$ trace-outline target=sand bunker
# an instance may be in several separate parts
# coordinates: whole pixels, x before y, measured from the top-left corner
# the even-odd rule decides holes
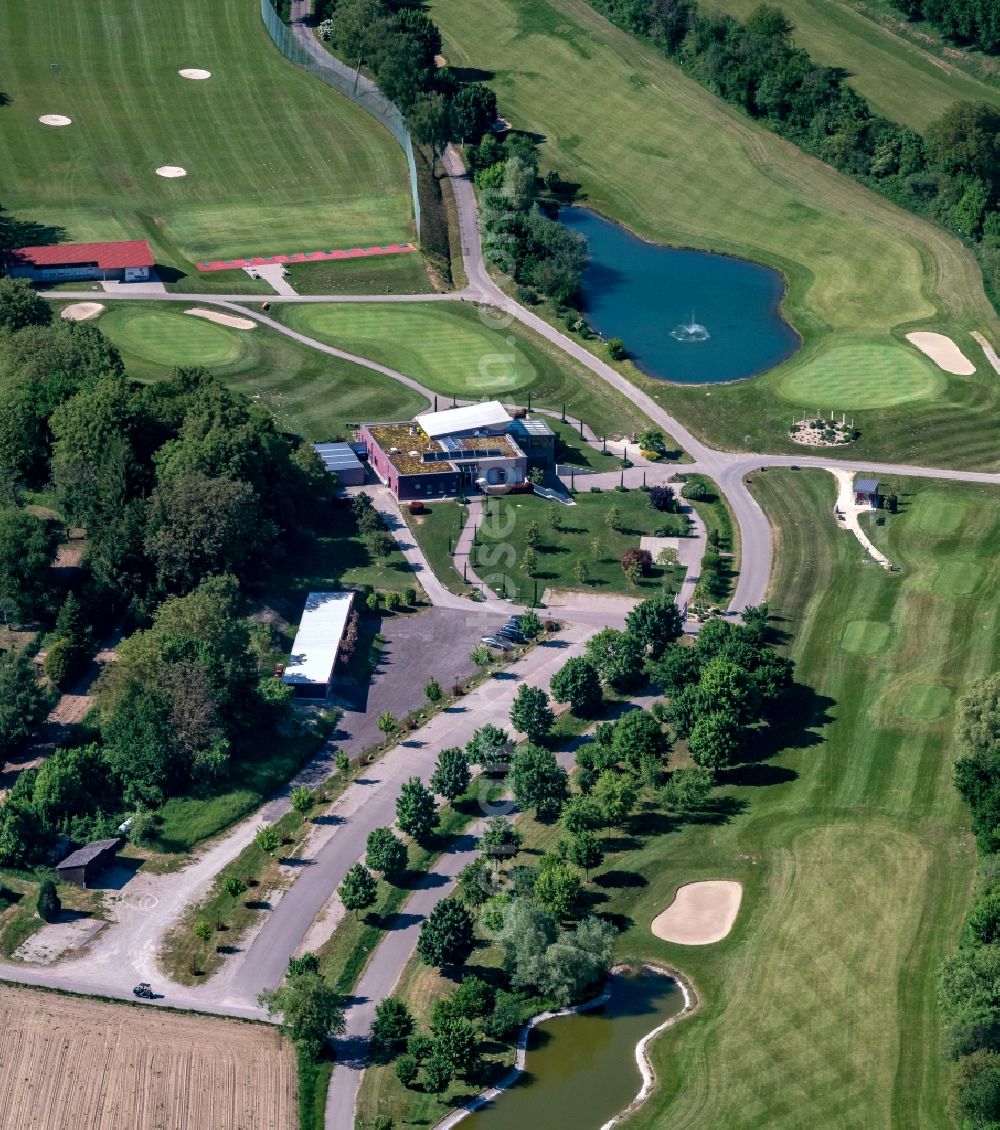
[[[727,936],[735,922],[742,896],[741,883],[734,881],[702,881],[680,887],[672,904],[655,918],[651,925],[652,933],[662,940],[689,945],[702,945],[714,943]]]
[[[53,114],[47,114],[39,117],[38,121],[43,124],[50,126],[61,127],[71,125],[71,120],[68,116]]]
[[[69,305],[62,309],[60,318],[76,321],[85,321],[96,317],[105,310],[105,306],[95,302],[81,302]]]
[[[157,175],[167,178],[177,178],[187,176],[187,171],[183,167],[166,165],[158,167],[155,171]]]
[[[906,335],[907,340],[939,366],[943,371],[957,375],[970,375],[976,372],[975,367],[952,339],[945,335],[932,332],[914,332]]]
[[[196,68],[185,68],[178,71],[179,75],[185,79],[194,80],[208,80],[211,76],[211,72],[207,70]]]
[[[255,329],[256,324],[253,320],[224,313],[218,311],[200,308],[189,308],[183,313],[203,318],[231,328],[245,330]]]

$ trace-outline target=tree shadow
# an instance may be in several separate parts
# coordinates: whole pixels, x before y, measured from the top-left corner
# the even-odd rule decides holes
[[[647,886],[649,882],[640,874],[623,870],[613,869],[595,877],[594,882],[602,887],[614,889],[639,888]]]
[[[0,248],[15,249],[19,247],[53,244],[65,240],[67,233],[63,227],[41,223],[37,221],[14,218],[0,206]]]

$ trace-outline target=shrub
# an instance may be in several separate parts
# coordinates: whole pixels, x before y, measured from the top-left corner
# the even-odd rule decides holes
[[[404,1087],[408,1088],[412,1086],[416,1079],[419,1072],[419,1066],[415,1057],[409,1054],[405,1054],[396,1059],[395,1070],[397,1077]]]
[[[402,605],[402,600],[399,594],[393,591],[388,591],[384,598],[386,610],[391,612],[395,611]]]
[[[690,500],[706,500],[709,496],[709,490],[704,484],[697,480],[686,483],[682,489],[681,494],[683,498]]]
[[[50,923],[57,920],[61,911],[61,902],[58,895],[55,884],[51,879],[44,879],[40,886],[36,907],[38,913],[42,920]]]
[[[668,485],[657,484],[650,486],[648,493],[650,505],[656,511],[668,513],[677,513],[678,506],[674,490]]]
[[[422,500],[415,499],[408,502],[408,508],[411,515],[418,515],[427,512],[427,509]]]
[[[652,566],[652,555],[648,550],[633,548],[626,551],[621,560],[622,569],[628,575],[637,570],[641,576],[647,576]]]
[[[612,361],[619,361],[624,360],[626,356],[626,352],[623,340],[619,337],[608,338],[606,345],[609,357]]]
[[[417,602],[417,593],[415,587],[409,587],[404,590],[403,599],[406,605],[410,607],[416,606]]]
[[[424,692],[426,697],[429,702],[435,703],[441,700],[443,692],[439,683],[436,679],[432,679],[424,686]]]
[[[44,663],[44,670],[46,675],[55,686],[61,689],[79,672],[81,655],[77,648],[69,638],[59,638],[48,650]]]

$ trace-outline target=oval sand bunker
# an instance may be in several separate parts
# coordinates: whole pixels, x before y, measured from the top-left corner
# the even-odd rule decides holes
[[[207,70],[196,68],[185,68],[178,71],[181,77],[191,80],[206,80],[211,78],[211,72]]]
[[[70,125],[72,120],[67,116],[55,114],[47,114],[39,117],[38,121],[43,124],[56,127],[62,127]]]
[[[232,328],[243,330],[253,330],[257,324],[251,319],[227,314],[218,311],[201,308],[188,308],[184,313],[202,318]]]
[[[943,371],[957,375],[971,375],[975,373],[975,367],[958,346],[949,336],[933,332],[914,332],[906,335],[907,340],[939,366]]]
[[[95,302],[81,302],[68,305],[60,313],[61,318],[74,321],[84,321],[96,317],[105,310],[105,306]]]
[[[183,167],[166,165],[158,167],[155,171],[157,175],[167,178],[177,178],[187,176],[187,171]]]
[[[672,905],[655,917],[651,925],[652,933],[662,940],[686,945],[705,945],[719,941],[728,935],[736,919],[742,896],[741,883],[734,881],[702,881],[679,887]]]

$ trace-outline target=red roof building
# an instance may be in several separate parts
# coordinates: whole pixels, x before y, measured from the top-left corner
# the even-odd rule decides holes
[[[9,276],[27,278],[37,281],[58,281],[90,279],[118,279],[126,281],[148,281],[154,264],[152,252],[146,240],[87,243],[69,243],[16,249],[5,252],[5,265]]]

